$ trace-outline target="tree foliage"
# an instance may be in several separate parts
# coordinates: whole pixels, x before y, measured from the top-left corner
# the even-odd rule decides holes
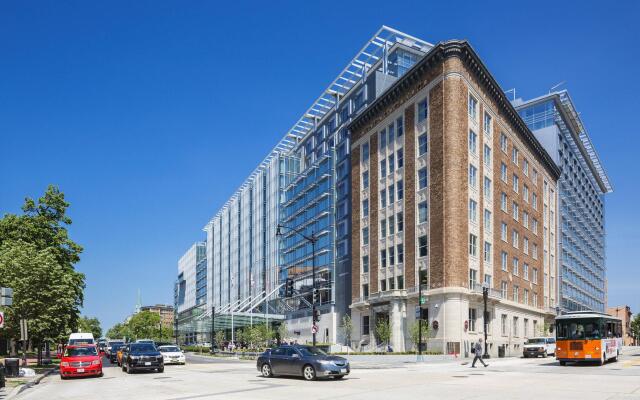
[[[102,329],[100,323],[98,319],[94,317],[90,318],[86,316],[84,316],[79,319],[78,330],[81,332],[91,332],[96,339],[102,337]]]
[[[389,320],[385,318],[379,318],[376,322],[375,331],[376,337],[379,342],[383,344],[388,344],[390,340],[391,334],[391,326]]]
[[[106,336],[111,339],[120,339],[125,338],[130,340],[147,339],[151,339],[157,342],[173,342],[173,328],[163,323],[161,327],[161,318],[159,314],[149,311],[143,311],[133,315],[126,321],[122,323],[118,323],[109,329]]]
[[[350,315],[343,315],[341,329],[343,336],[344,334],[345,341],[347,346],[350,346],[351,342],[351,339],[353,331],[353,323]]]
[[[422,325],[422,342],[425,347],[428,340],[430,327],[427,320],[421,319],[417,320],[409,327],[410,339],[416,350],[417,351],[420,340],[420,325]]]
[[[20,335],[19,326],[20,319],[27,319],[29,328],[29,336],[36,344],[45,340],[63,341],[69,333],[77,329],[85,284],[85,275],[74,270],[74,266],[80,259],[82,247],[69,238],[67,227],[73,222],[66,214],[69,204],[56,186],[49,186],[44,195],[37,200],[26,198],[22,207],[23,215],[7,214],[0,220],[0,286],[14,288],[13,306],[6,310],[6,327],[0,334],[9,339],[18,339]]]
[[[631,333],[635,341],[636,340],[640,340],[640,313],[636,313],[630,324],[631,326]]]

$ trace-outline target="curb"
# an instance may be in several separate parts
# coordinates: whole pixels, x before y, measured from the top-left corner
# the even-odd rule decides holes
[[[48,370],[39,376],[38,375],[35,379],[13,389],[12,392],[8,394],[5,400],[9,400],[14,398],[20,394],[24,391],[38,384],[46,377],[53,374],[57,369],[53,368]]]

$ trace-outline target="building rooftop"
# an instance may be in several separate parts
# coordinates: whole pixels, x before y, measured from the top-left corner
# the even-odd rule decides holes
[[[578,150],[586,160],[603,192],[608,193],[612,192],[613,188],[599,158],[588,133],[571,99],[567,90],[553,92],[528,100],[517,99],[513,102],[517,110],[550,100],[555,101],[557,106],[564,114],[568,120],[572,133],[576,134],[575,141],[579,147]]]
[[[258,173],[264,170],[269,163],[277,156],[294,148],[304,137],[315,129],[316,121],[321,119],[334,108],[339,97],[344,96],[359,80],[363,79],[371,68],[385,53],[391,47],[398,42],[426,53],[434,45],[389,27],[383,25],[365,44],[347,64],[340,73],[291,127],[266,157],[220,209],[204,228],[204,230],[237,198],[240,192],[250,184]]]

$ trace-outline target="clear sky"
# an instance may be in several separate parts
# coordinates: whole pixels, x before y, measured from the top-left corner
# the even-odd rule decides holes
[[[154,1],[67,1],[1,2],[0,16],[0,212],[18,212],[24,196],[39,196],[51,182],[60,186],[71,203],[72,237],[86,249],[77,268],[88,276],[84,313],[100,318],[105,329],[133,312],[139,287],[143,303],[172,303],[178,258],[195,241],[204,239],[203,226],[372,34],[384,24],[434,43],[453,38],[468,39],[504,89],[516,87],[518,95],[528,99],[545,93],[554,85],[565,80],[616,190],[606,200],[609,304],[630,304],[634,311],[640,311],[638,250],[640,220],[636,205],[640,192],[636,163],[640,141],[637,129],[640,86],[638,76],[640,2],[519,2],[389,2],[268,2]]]

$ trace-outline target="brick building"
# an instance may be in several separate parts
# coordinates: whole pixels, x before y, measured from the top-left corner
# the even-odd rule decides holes
[[[173,327],[174,319],[174,307],[170,305],[156,304],[157,305],[143,306],[140,307],[140,311],[147,311],[159,314],[163,325],[169,327]]]
[[[627,346],[631,346],[636,345],[635,340],[631,332],[631,323],[633,315],[629,305],[622,306],[608,307],[607,314],[614,316],[621,319],[622,323],[623,345]]]
[[[488,327],[490,353],[497,356],[498,346],[505,345],[506,355],[520,353],[525,338],[542,334],[545,321],[554,318],[556,303],[557,182],[560,171],[519,116],[487,69],[466,41],[449,41],[437,45],[351,123],[352,237],[352,316],[354,323],[353,346],[365,350],[376,349],[375,328],[378,321],[388,321],[391,327],[391,344],[395,351],[411,350],[410,328],[420,314],[430,322],[428,350],[468,355],[469,345],[483,334],[482,284],[489,286]],[[418,310],[418,280],[423,280],[424,310]]]

